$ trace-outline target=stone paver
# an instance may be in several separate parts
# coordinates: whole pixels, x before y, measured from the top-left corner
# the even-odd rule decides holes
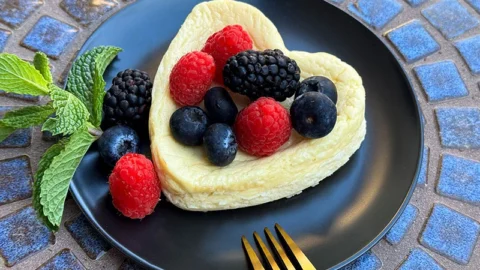
[[[398,15],[402,12],[403,8],[399,2],[395,0],[359,0],[355,2],[348,5],[348,10],[361,19],[366,23],[370,25],[376,29],[381,29]]]
[[[460,264],[467,264],[470,259],[480,231],[480,224],[476,221],[460,213],[441,204],[436,204],[433,209],[432,213],[422,234],[420,240],[421,244],[430,249]]]
[[[388,38],[407,62],[411,63],[428,56],[436,52],[440,49],[440,45],[437,42],[432,36],[425,28],[419,20],[415,20],[397,28],[392,31],[387,33]]]
[[[444,268],[437,262],[427,253],[421,249],[419,248],[414,248],[405,261],[398,269],[399,270],[414,270],[412,269],[419,270],[443,270]]]
[[[467,96],[469,92],[458,71],[455,65],[452,61],[444,61],[435,63],[423,65],[415,67],[414,70],[426,94],[429,101],[439,101],[447,99],[456,98]]]
[[[442,0],[421,11],[422,13],[429,22],[435,27],[448,39],[453,39],[463,34],[472,29],[476,28],[479,24],[479,20],[474,16],[463,6],[456,0]]]
[[[90,224],[83,214],[67,222],[66,222],[65,226],[72,236],[78,243],[86,253],[91,259],[97,259],[104,255],[111,247],[109,243],[104,240],[100,235]]]

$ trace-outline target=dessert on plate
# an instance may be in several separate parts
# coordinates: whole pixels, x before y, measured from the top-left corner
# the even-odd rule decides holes
[[[162,191],[171,203],[183,209],[193,211],[209,211],[240,208],[257,205],[296,195],[309,187],[313,187],[344,165],[360,146],[366,134],[365,105],[365,92],[361,78],[354,68],[332,55],[323,52],[311,53],[288,50],[275,26],[263,13],[251,5],[234,1],[218,0],[198,4],[188,16],[166,52],[158,68],[152,91],[152,101],[149,116],[149,129],[153,162],[162,186]],[[226,95],[220,88],[226,88],[232,99],[226,98],[227,110],[212,113],[211,98]],[[246,46],[244,51],[232,51],[233,55],[226,59],[223,48],[211,49],[212,42],[224,42],[228,48]],[[300,92],[302,85],[308,88],[316,83],[329,89],[313,93]],[[215,138],[220,138],[230,144],[222,146],[215,145]],[[320,116],[323,125],[312,126],[317,119],[310,114]],[[200,133],[211,135],[203,137],[203,142],[196,139]],[[223,122],[212,128],[206,128],[213,122]],[[199,69],[192,76],[188,69]],[[235,118],[236,110],[238,114],[234,120],[228,117],[232,112]],[[194,117],[194,127],[188,120]],[[231,108],[232,100],[237,108]],[[315,108],[307,104],[318,104]],[[227,40],[237,41],[234,45]],[[231,36],[236,34],[250,36]],[[333,87],[335,91],[327,91]]]

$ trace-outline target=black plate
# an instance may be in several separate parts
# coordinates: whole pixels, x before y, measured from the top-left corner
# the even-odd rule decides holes
[[[403,71],[387,46],[359,22],[330,4],[317,0],[248,0],[275,23],[289,49],[313,52],[322,51],[336,55],[353,66],[363,78],[367,96],[366,103],[367,135],[360,149],[345,166],[315,187],[305,190],[301,195],[254,207],[236,210],[204,213],[183,211],[163,200],[157,207],[155,213],[141,221],[130,220],[119,215],[112,206],[108,191],[107,178],[110,171],[101,162],[94,146],[84,158],[71,184],[71,190],[76,200],[94,226],[115,246],[138,262],[154,268],[177,269],[246,269],[246,262],[239,238],[246,234],[253,242],[252,233],[279,223],[290,233],[318,269],[336,268],[345,265],[373,246],[388,230],[405,207],[415,187],[422,147],[422,127],[419,110],[410,84]],[[126,68],[139,68],[155,74],[163,54],[197,0],[142,0],[124,9],[100,26],[85,44],[80,53],[99,45],[116,45],[124,49],[105,74],[108,85],[117,72]]]

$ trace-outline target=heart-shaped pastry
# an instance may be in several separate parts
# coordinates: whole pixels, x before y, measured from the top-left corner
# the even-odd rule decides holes
[[[209,211],[247,207],[297,195],[307,188],[314,186],[343,166],[360,146],[366,134],[365,107],[365,92],[361,78],[353,68],[336,57],[326,53],[311,53],[296,51],[289,51],[285,46],[280,34],[272,22],[260,11],[251,5],[234,1],[217,0],[198,4],[189,15],[171,43],[160,64],[155,78],[149,124],[153,160],[162,185],[163,192],[170,202],[183,209],[194,211]],[[254,157],[239,151],[234,161],[226,167],[218,167],[210,164],[202,148],[185,146],[177,142],[172,136],[169,126],[169,120],[172,114],[178,107],[170,96],[169,85],[170,72],[179,59],[188,52],[201,50],[209,36],[227,25],[239,24],[251,35],[256,50],[279,49],[286,55],[295,60],[300,67],[302,79],[320,75],[330,78],[335,84],[338,92],[337,111],[337,122],[332,132],[325,137],[318,139],[306,139],[294,131],[288,142],[273,155],[261,158]],[[240,109],[247,104],[246,98],[231,93]],[[287,100],[281,104],[289,109],[294,97]]]

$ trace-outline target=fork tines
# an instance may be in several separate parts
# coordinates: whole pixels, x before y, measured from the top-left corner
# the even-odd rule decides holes
[[[276,255],[277,261],[269,250],[257,232],[253,233],[255,241],[259,249],[261,255],[268,269],[277,270],[284,269],[293,270],[298,269],[309,270],[316,269],[293,240],[280,225],[275,224],[275,229],[282,245],[278,243],[269,229],[265,227],[264,231],[267,240],[273,251]],[[242,236],[242,244],[252,268],[255,270],[265,269],[257,255],[245,236]],[[280,266],[276,262],[280,262]]]

